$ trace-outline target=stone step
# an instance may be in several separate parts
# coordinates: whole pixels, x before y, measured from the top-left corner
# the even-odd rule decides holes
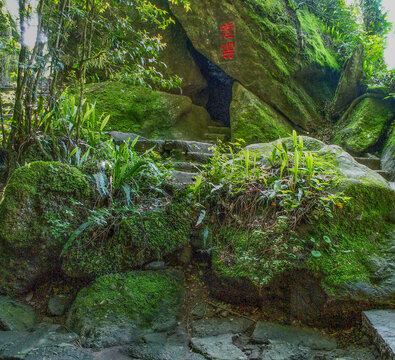
[[[226,127],[212,126],[208,126],[208,133],[217,134],[222,134],[226,135],[230,137],[231,133],[231,131],[230,127]]]
[[[203,166],[202,164],[194,163],[190,162],[176,161],[177,162],[173,162],[174,168],[175,170],[193,173],[198,173],[202,170]]]
[[[381,168],[381,161],[379,158],[363,157],[355,157],[355,160],[361,164],[362,164],[368,167],[373,170],[380,170]]]
[[[163,147],[164,151],[170,152],[174,150],[180,150],[180,151],[185,153],[190,152],[198,152],[211,153],[214,151],[212,150],[213,144],[211,143],[194,141],[176,140],[167,140],[169,141],[165,141]]]
[[[198,152],[189,152],[184,155],[185,160],[192,162],[203,164],[207,163],[213,156],[214,155],[210,153]]]
[[[363,327],[367,330],[378,349],[380,351],[382,360],[395,360],[395,310],[371,310],[363,312]]]
[[[227,141],[228,140],[228,136],[226,134],[210,133],[206,133],[204,136],[206,140],[217,142],[219,140],[223,142]]]
[[[391,179],[391,173],[387,171],[381,170],[376,170],[375,172],[382,176],[384,179],[389,180]]]
[[[184,188],[194,183],[198,174],[184,171],[173,170],[172,173],[173,176],[171,180],[171,185],[172,185],[178,188]]]
[[[391,188],[395,191],[395,182],[391,182],[389,183]]]

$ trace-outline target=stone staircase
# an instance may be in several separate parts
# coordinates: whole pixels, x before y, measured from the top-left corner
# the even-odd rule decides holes
[[[135,146],[136,150],[143,152],[153,148],[164,157],[169,159],[174,165],[173,178],[170,185],[171,185],[177,188],[185,188],[194,182],[199,172],[210,159],[213,155],[213,143],[207,142],[188,141],[182,140],[150,140],[140,136]],[[137,136],[136,134],[130,134],[113,131],[107,133],[113,138],[116,143],[121,143],[127,140],[133,141]]]
[[[205,164],[209,162],[213,155],[213,143],[196,142],[184,141],[181,148],[180,147],[181,140],[170,144],[167,140],[167,146],[168,150],[166,155],[170,158],[174,165],[172,184],[177,187],[184,188],[192,184],[196,179],[200,170],[202,170]]]
[[[205,140],[209,143],[217,143],[219,139],[221,142],[226,142],[231,140],[231,131],[230,127],[226,127],[220,126],[217,124],[213,124],[209,126],[208,125],[208,130],[205,134]]]

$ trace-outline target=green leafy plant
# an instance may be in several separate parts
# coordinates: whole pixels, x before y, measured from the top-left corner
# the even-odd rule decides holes
[[[331,247],[326,238],[317,244],[304,240],[304,235],[297,233],[300,225],[333,216],[333,211],[340,208],[348,200],[340,194],[331,194],[331,176],[323,171],[320,164],[315,162],[313,153],[305,150],[303,139],[294,132],[289,141],[285,140],[275,145],[266,158],[260,159],[239,143],[228,146],[221,144],[214,149],[214,156],[204,170],[197,183],[191,186],[199,188],[199,204],[205,208],[205,218],[210,218],[215,227],[210,229],[213,235],[209,246],[215,247],[214,255],[219,263],[219,268],[228,275],[247,276],[258,272],[262,273],[262,278],[257,282],[267,282],[273,274],[285,269],[302,257],[319,257],[319,253]],[[235,235],[222,235],[223,230]],[[206,226],[200,222],[200,226]]]

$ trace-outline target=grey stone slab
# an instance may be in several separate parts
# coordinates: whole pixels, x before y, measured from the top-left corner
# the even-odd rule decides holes
[[[23,331],[8,331],[0,332],[0,359],[41,360],[45,359],[58,360],[72,359],[79,360],[94,360],[89,351],[78,348],[75,344],[78,337],[75,333],[64,333],[62,327],[54,325],[50,326],[44,325],[40,325],[33,332]]]
[[[299,346],[303,346],[315,350],[332,350],[336,348],[337,344],[335,340],[311,329],[305,329],[265,322],[258,322],[252,336],[254,341],[257,343],[283,342]]]
[[[197,352],[203,355],[208,359],[213,360],[247,360],[247,356],[236,346],[234,345],[232,340],[233,336],[232,334],[223,334],[223,335],[201,338],[191,338],[191,347]]]
[[[253,322],[247,319],[241,318],[230,318],[226,319],[215,319],[199,320],[192,323],[192,337],[204,337],[215,336],[223,334],[234,334],[241,333],[245,331],[251,326],[253,325]]]
[[[94,358],[97,360],[110,360],[108,359],[115,360],[132,360],[132,358],[126,354],[127,349],[124,347],[118,346],[120,347],[115,347],[109,348],[93,353]]]
[[[387,360],[395,360],[395,310],[371,310],[363,312],[363,322],[365,327],[373,337],[373,340],[378,348],[381,354],[383,359]]]
[[[300,346],[284,343],[272,343],[268,347],[264,349],[261,359],[264,360],[312,360],[313,358],[310,350],[306,348]]]
[[[128,350],[128,354],[134,359],[149,360],[205,360],[205,358],[201,355],[190,352],[189,348],[185,346],[177,345],[166,343],[165,344],[153,343],[140,344],[136,343],[131,345]]]
[[[186,187],[194,183],[197,177],[197,173],[192,173],[180,171],[172,170],[172,175],[171,184],[176,187]]]

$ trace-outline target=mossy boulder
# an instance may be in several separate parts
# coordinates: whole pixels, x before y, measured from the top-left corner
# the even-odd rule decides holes
[[[362,154],[378,143],[378,142],[385,132],[394,116],[394,108],[390,101],[385,100],[380,97],[372,97],[368,96],[354,102],[347,111],[339,122],[339,128],[334,139],[335,143],[343,147],[352,154],[357,155]]]
[[[382,169],[389,172],[391,177],[390,178],[391,181],[395,181],[395,122],[394,122],[388,132],[389,135],[384,147],[382,155],[381,162]]]
[[[170,12],[169,5],[167,0],[154,0],[150,2],[169,14],[164,15],[170,17],[173,21],[164,29],[159,29],[157,24],[142,19],[140,11],[136,7],[126,6],[125,16],[131,17],[133,21],[133,28],[143,31],[147,31],[151,36],[156,36],[161,37],[161,41],[165,46],[158,54],[158,63],[162,62],[167,66],[158,66],[157,69],[163,74],[165,78],[169,76],[177,76],[182,79],[181,88],[166,89],[157,84],[151,84],[155,90],[158,90],[190,97],[194,104],[203,105],[201,93],[204,88],[207,87],[207,83],[200,70],[189,51],[188,46],[188,39],[182,26]],[[133,33],[129,35],[135,40],[135,35]]]
[[[196,50],[222,69],[226,73],[270,106],[275,106],[287,119],[305,129],[316,127],[321,123],[322,118],[313,101],[295,76],[298,72],[316,63],[320,68],[339,69],[334,52],[324,42],[320,34],[320,25],[318,20],[311,14],[306,11],[294,11],[287,0],[265,2],[232,0],[224,4],[214,1],[204,0],[202,1],[191,1],[191,12],[186,12],[181,4],[170,4],[170,8],[183,27]],[[220,26],[230,22],[235,25],[235,55],[234,60],[228,61],[224,60],[221,49],[222,40]]]
[[[67,326],[80,335],[83,346],[101,348],[127,344],[133,342],[138,342],[145,333],[151,333],[166,332],[176,327],[183,296],[183,276],[181,272],[170,271],[140,271],[99,277],[92,285],[80,291],[68,315]]]
[[[191,230],[191,216],[189,204],[175,201],[168,205],[144,211],[135,210],[124,214],[123,218],[115,229],[114,234],[105,240],[99,239],[93,240],[92,232],[87,232],[68,249],[63,258],[63,271],[71,277],[96,276],[126,271],[139,267],[154,260],[161,260],[166,256],[180,249],[189,242]]]
[[[0,297],[0,331],[30,330],[35,324],[36,316],[32,308],[26,305],[18,303],[14,301],[9,298],[4,297]]]
[[[361,82],[363,74],[363,66],[365,58],[364,53],[364,48],[362,45],[358,45],[354,50],[351,56],[347,61],[343,70],[336,92],[333,102],[332,111],[332,117],[339,118],[344,112],[349,104],[361,94],[362,90]]]
[[[197,140],[203,139],[207,128],[210,117],[205,108],[194,105],[189,97],[178,95],[169,94],[164,92],[156,91],[140,87],[132,87],[119,82],[104,82],[87,85],[86,92],[86,97],[90,103],[96,103],[96,108],[99,114],[106,113],[112,115],[106,129],[128,133],[135,133],[153,139],[174,139]]]
[[[235,82],[233,86],[233,96],[230,111],[230,115],[232,140],[243,139],[248,144],[260,142],[268,142],[288,136],[292,131],[292,125],[282,116],[271,107],[263,102],[239,83]]]
[[[174,23],[171,24],[162,32],[163,36],[163,41],[167,45],[159,55],[159,61],[163,61],[166,65],[166,73],[173,76],[176,75],[182,78],[181,89],[175,89],[165,90],[168,92],[176,94],[181,94],[190,97],[194,104],[204,105],[204,101],[201,94],[202,90],[207,87],[207,83],[198,66],[195,62],[188,48],[188,38],[184,30],[178,20],[173,16]],[[156,0],[159,6],[169,12],[168,0]]]
[[[24,292],[34,285],[34,281],[47,272],[53,270],[59,260],[60,253],[65,242],[71,234],[72,230],[86,214],[86,207],[89,202],[91,191],[90,186],[85,176],[77,168],[56,162],[44,162],[38,161],[29,164],[15,170],[7,183],[0,206],[0,244],[1,252],[0,261],[5,275],[1,279],[0,286],[2,291],[14,290],[18,292]]]
[[[265,234],[258,232],[252,233],[247,230],[225,227],[217,234],[220,252],[227,254],[228,261],[221,257],[214,261],[216,272],[231,277],[246,277],[260,285],[264,284],[264,290],[282,298],[278,301],[291,301],[285,294],[291,294],[294,299],[307,298],[311,296],[311,305],[316,301],[321,305],[315,309],[315,314],[299,311],[300,307],[291,310],[299,319],[317,321],[324,319],[324,315],[320,315],[324,308],[329,309],[328,303],[332,300],[348,299],[355,303],[349,307],[354,310],[359,307],[354,305],[360,301],[374,305],[391,303],[395,297],[395,286],[388,286],[388,279],[394,279],[393,271],[389,265],[379,279],[376,272],[369,264],[371,258],[380,259],[385,263],[392,246],[388,239],[395,225],[390,221],[390,215],[395,205],[395,194],[386,180],[374,171],[356,162],[353,157],[337,145],[326,145],[320,141],[311,138],[303,137],[306,150],[313,152],[316,165],[331,174],[331,193],[350,199],[343,203],[336,203],[330,217],[325,216],[309,217],[308,221],[295,228],[295,232],[283,248],[285,252],[294,247],[299,248],[293,261],[283,262],[269,256],[257,255],[254,249],[256,244],[262,244]],[[275,145],[283,141],[292,149],[293,138],[286,138],[267,144],[255,144],[245,147],[253,154],[268,158]],[[306,279],[311,279],[311,287],[299,286],[297,278],[292,277],[297,273],[302,273]],[[310,254],[311,244],[323,243],[316,258]],[[268,245],[268,249],[282,248],[281,235],[274,244]],[[375,289],[361,294],[360,287],[353,285],[362,283],[369,289]],[[263,164],[269,165],[269,161],[262,158]],[[316,293],[319,299],[314,299]]]

